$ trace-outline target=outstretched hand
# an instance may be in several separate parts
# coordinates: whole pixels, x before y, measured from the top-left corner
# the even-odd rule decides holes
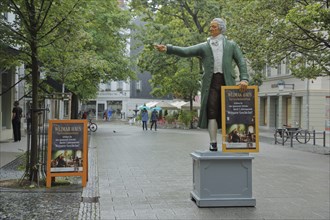
[[[166,45],[165,45],[157,44],[159,45],[154,45],[154,48],[161,52],[165,52],[166,50]]]

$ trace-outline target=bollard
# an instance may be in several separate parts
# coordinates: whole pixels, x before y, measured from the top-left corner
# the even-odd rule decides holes
[[[275,137],[275,144],[277,144],[277,133],[275,129],[274,139]]]
[[[326,133],[327,132],[323,131],[323,147],[327,146],[326,145]]]

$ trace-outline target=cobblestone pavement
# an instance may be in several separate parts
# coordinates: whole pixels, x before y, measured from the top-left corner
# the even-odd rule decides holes
[[[43,219],[77,219],[81,220],[88,219],[100,219],[99,200],[98,172],[97,163],[97,157],[96,148],[89,142],[88,155],[89,155],[89,161],[88,165],[89,177],[86,187],[82,188],[81,185],[81,177],[63,177],[63,186],[51,187],[51,189],[46,189],[41,183],[40,188],[36,187],[32,189],[28,189],[16,186],[16,188],[12,187],[12,182],[14,181],[18,182],[24,175],[24,171],[18,169],[25,164],[25,156],[23,155],[17,158],[4,166],[0,168],[0,179],[4,185],[5,184],[11,182],[11,187],[0,187],[0,219],[32,219],[36,220]],[[89,138],[90,142],[93,139]]]
[[[0,179],[2,180],[2,184],[10,184],[12,187],[0,187],[0,219],[33,219],[37,220],[42,219],[78,219],[78,212],[80,207],[82,188],[77,178],[68,178],[64,181],[69,183],[61,187],[54,187],[49,190],[44,188],[43,186],[31,188],[32,189],[20,187],[16,184],[14,189],[12,184],[18,182],[24,174],[24,172],[17,169],[24,161],[24,156],[21,156],[0,169]]]
[[[0,219],[31,219],[35,220],[54,219],[99,219],[98,187],[97,170],[96,160],[94,159],[95,153],[94,154],[95,149],[91,148],[89,151],[89,180],[86,187],[82,188],[80,177],[56,177],[60,179],[58,186],[51,187],[51,189],[46,189],[42,182],[38,188],[37,183],[31,183],[36,186],[30,189],[27,185],[31,184],[25,180],[24,187],[18,185],[18,183],[24,175],[24,171],[18,170],[25,162],[25,156],[23,155],[17,158],[11,162],[0,168],[0,177],[2,188],[0,185]]]
[[[31,220],[34,219],[38,220],[45,219],[77,219],[77,214],[79,210],[80,203],[81,197],[81,191],[60,193],[51,193],[35,191],[34,192],[19,190],[15,190],[9,191],[5,190],[1,190],[0,195],[0,219],[8,219],[12,220],[17,219],[27,219]]]

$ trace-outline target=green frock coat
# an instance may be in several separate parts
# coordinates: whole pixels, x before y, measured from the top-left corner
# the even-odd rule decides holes
[[[199,57],[202,59],[203,67],[204,72],[202,77],[201,96],[201,106],[198,126],[201,128],[207,128],[208,124],[207,113],[207,104],[209,92],[210,87],[213,74],[214,66],[214,62],[213,53],[210,44],[210,39],[206,40],[208,41],[192,46],[188,47],[182,47],[167,45],[166,54],[174,54],[183,57]],[[235,81],[236,77],[235,73],[233,69],[232,61],[235,61],[238,67],[239,71],[239,77],[241,81],[243,80],[248,81],[249,76],[248,76],[246,63],[242,53],[239,47],[234,41],[228,40],[224,37],[223,40],[223,60],[222,62],[225,81],[226,85],[235,85]],[[218,126],[221,127],[221,125]]]

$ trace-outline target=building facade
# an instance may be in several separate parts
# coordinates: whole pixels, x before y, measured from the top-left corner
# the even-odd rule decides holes
[[[266,79],[259,88],[259,123],[261,127],[269,128],[278,128],[287,125],[293,127],[300,127],[304,129],[322,131],[326,130],[330,132],[329,125],[330,122],[329,117],[329,111],[330,96],[329,92],[330,78],[329,76],[319,77],[315,79],[307,79],[303,80],[293,77],[284,62],[275,68],[266,66],[264,72]]]
[[[13,105],[14,101],[19,101],[20,106],[23,108],[23,115],[25,115],[25,107],[27,104],[25,99],[23,99],[24,93],[25,81],[21,80],[24,76],[24,64],[15,68],[8,69],[4,69],[0,66],[0,89],[1,93],[0,98],[0,140],[8,139],[12,137],[12,124],[11,120]],[[11,13],[5,13],[1,15],[6,21],[11,22],[15,20],[15,15]],[[18,51],[14,48],[8,47],[5,53],[13,55],[18,54]]]

